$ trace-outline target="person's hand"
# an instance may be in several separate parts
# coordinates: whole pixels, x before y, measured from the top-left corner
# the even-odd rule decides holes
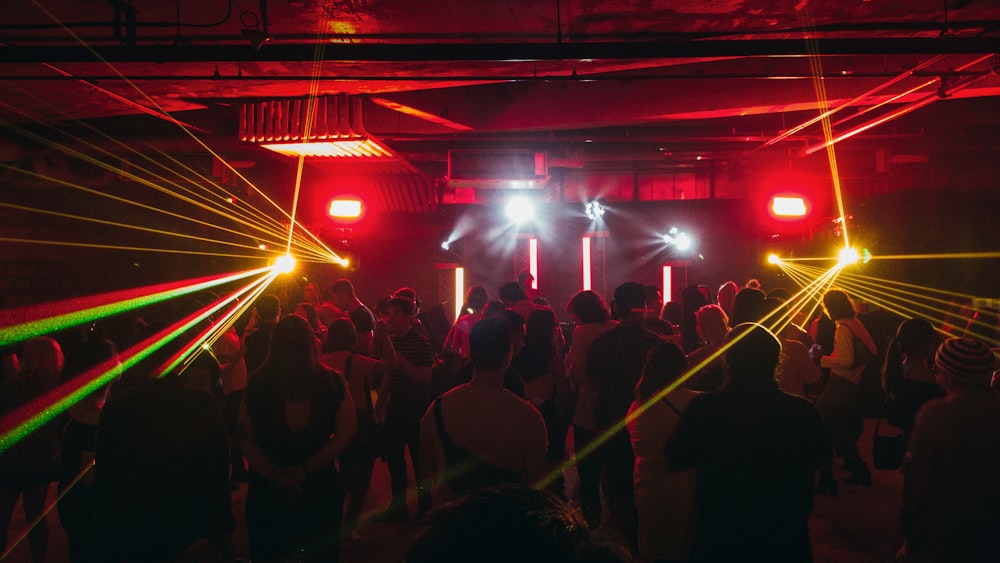
[[[290,488],[300,492],[307,475],[305,469],[301,466],[291,466],[289,467],[284,467],[280,470],[276,479],[276,484],[278,488]]]
[[[818,344],[813,344],[809,349],[809,355],[814,361],[818,361],[822,357],[823,353],[823,347]]]

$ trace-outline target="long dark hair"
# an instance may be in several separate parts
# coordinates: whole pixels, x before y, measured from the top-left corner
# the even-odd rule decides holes
[[[552,343],[552,338],[557,322],[554,312],[550,309],[537,309],[530,312],[526,321],[526,328],[524,345],[514,362],[523,380],[527,382],[536,379],[547,371],[549,363],[556,352],[555,348]]]
[[[642,375],[636,387],[636,398],[641,401],[647,401],[662,389],[674,381],[684,373],[687,361],[685,354],[675,344],[665,342],[656,345],[649,350],[643,368]]]
[[[262,374],[278,379],[291,395],[300,398],[306,398],[300,394],[307,393],[316,377],[321,377],[328,373],[321,365],[315,339],[315,334],[306,319],[297,315],[289,315],[275,325],[271,338],[267,356],[260,368],[256,371],[252,378]]]

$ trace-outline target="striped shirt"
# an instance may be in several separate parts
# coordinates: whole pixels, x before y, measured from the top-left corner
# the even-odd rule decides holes
[[[429,399],[429,390],[427,386],[410,377],[401,367],[389,374],[390,410],[400,406],[400,401],[411,405],[415,402],[423,402],[425,407]],[[432,366],[434,358],[430,340],[412,329],[400,336],[390,336],[392,342],[397,354],[406,359],[417,368]]]

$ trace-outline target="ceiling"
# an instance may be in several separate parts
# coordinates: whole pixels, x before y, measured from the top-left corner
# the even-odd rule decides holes
[[[673,169],[711,161],[724,166],[777,157],[794,160],[822,154],[823,128],[813,119],[823,107],[839,109],[831,118],[833,138],[855,132],[841,147],[896,147],[901,154],[942,145],[979,150],[996,145],[1000,89],[1000,3],[990,0],[702,0],[509,0],[504,2],[456,0],[270,0],[9,0],[0,31],[0,163],[22,158],[53,140],[80,147],[150,144],[166,154],[191,153],[203,142],[232,163],[290,160],[239,140],[239,109],[245,103],[350,93],[363,99],[364,128],[395,152],[394,162],[370,168],[318,159],[308,166],[319,171],[394,177],[374,184],[385,209],[425,210],[447,177],[448,150],[522,149],[546,152],[551,174],[625,173],[638,169]]]

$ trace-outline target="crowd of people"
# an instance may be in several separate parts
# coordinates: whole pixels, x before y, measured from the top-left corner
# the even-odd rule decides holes
[[[882,380],[885,420],[900,429],[906,449],[899,561],[1000,561],[1000,395],[996,388],[996,335],[977,338],[921,318],[868,323],[846,291],[829,288],[815,317],[801,319],[802,304],[782,288],[764,292],[757,281],[685,288],[679,301],[664,302],[656,287],[628,281],[615,288],[609,305],[596,291],[579,291],[564,305],[571,324],[532,285],[529,273],[499,286],[495,301],[481,285],[469,289],[461,314],[444,335],[421,323],[417,291],[404,286],[369,309],[346,278],[325,289],[312,282],[300,287],[301,302],[283,303],[272,294],[257,297],[244,320],[220,332],[192,361],[169,364],[170,347],[121,367],[116,343],[96,327],[72,344],[46,336],[32,338],[6,357],[0,399],[6,418],[36,407],[70,387],[81,389],[76,401],[0,453],[0,513],[6,529],[19,496],[29,523],[42,513],[50,482],[59,482],[58,516],[68,538],[71,561],[232,561],[232,491],[246,482],[245,522],[253,561],[338,561],[341,551],[366,543],[365,527],[408,520],[430,528],[409,553],[412,561],[438,561],[450,554],[483,561],[812,561],[808,521],[816,493],[836,496],[841,486],[871,487],[872,471],[857,445],[862,432],[862,381]],[[391,502],[375,515],[362,514],[376,464],[385,461],[390,478]],[[43,518],[28,534],[32,561],[44,561],[49,532]],[[140,343],[170,323],[142,321],[127,345]],[[172,311],[175,319],[218,298],[198,293]],[[851,473],[838,483],[838,465]]]

